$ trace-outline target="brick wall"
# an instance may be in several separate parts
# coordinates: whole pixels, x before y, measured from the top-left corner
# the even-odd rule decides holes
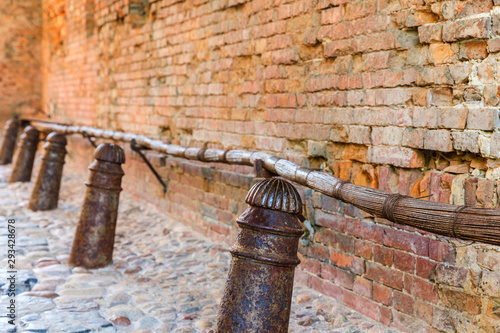
[[[41,33],[42,29],[41,0],[6,0],[0,2],[0,89],[1,93],[0,102],[0,123],[4,123],[7,119],[22,114],[35,116],[41,112],[41,91],[42,87],[41,62]]]
[[[43,104],[46,115],[59,120],[143,134],[169,142],[199,147],[240,148],[270,152],[308,167],[321,168],[353,183],[414,196],[432,195],[428,200],[498,208],[500,146],[497,67],[500,8],[495,1],[343,0],[297,1],[236,0],[127,0],[43,0],[44,26]],[[437,236],[371,217],[353,207],[302,187],[307,219],[313,224],[315,234],[305,237],[300,248],[301,264],[296,274],[299,280],[384,323],[409,332],[490,332],[500,330],[500,254],[497,247],[475,244]],[[214,238],[233,243],[236,230],[234,218],[244,210],[243,199],[252,182],[251,168],[208,165],[150,154],[169,186],[166,195],[136,155],[129,152],[124,188],[163,208],[166,212]],[[81,140],[72,140],[74,167],[90,155],[91,148]]]

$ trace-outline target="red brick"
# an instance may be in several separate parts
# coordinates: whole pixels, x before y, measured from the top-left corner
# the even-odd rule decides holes
[[[340,233],[336,235],[335,242],[330,244],[331,245],[336,248],[344,252],[354,254],[354,250],[355,240],[353,237],[351,237]]]
[[[355,255],[366,259],[371,260],[373,256],[373,244],[370,242],[364,241],[356,238],[355,243]]]
[[[315,243],[307,247],[307,255],[311,257],[313,257],[319,260],[324,261],[328,260],[329,256],[328,249],[327,247],[323,245],[318,243]]]
[[[305,262],[305,269],[309,272],[316,275],[320,275],[321,273],[321,263],[318,261],[311,259],[306,259]]]
[[[422,256],[428,256],[429,252],[429,239],[425,237],[415,234],[397,230],[387,228],[385,231],[383,243],[388,246],[392,247],[415,254]]]
[[[386,266],[392,266],[393,260],[393,250],[383,246],[378,245],[374,245],[373,258],[374,261],[382,264]]]
[[[316,212],[316,222],[319,226],[326,227],[339,232],[343,232],[352,219],[344,217],[344,216],[336,214],[328,214],[318,210]]]
[[[348,291],[344,291],[343,296],[343,301],[345,305],[375,320],[379,320],[380,316],[380,306],[376,303],[352,292]]]
[[[344,288],[351,289],[353,288],[354,278],[353,274],[344,270],[328,265],[322,265],[322,276],[323,278],[332,282],[335,284]]]
[[[388,326],[389,326],[392,321],[392,312],[389,308],[383,307],[381,307],[380,310],[380,322],[385,325]]]
[[[372,282],[360,276],[356,276],[353,286],[353,291],[367,298],[372,298]]]
[[[416,275],[425,279],[428,279],[430,275],[437,263],[424,258],[417,257],[416,262]]]
[[[393,293],[393,307],[397,310],[407,314],[412,315],[413,313],[414,304],[414,300],[412,296],[403,293],[396,290]]]
[[[377,283],[373,283],[373,300],[381,303],[385,305],[390,306],[392,305],[392,297],[393,289]]]
[[[420,298],[432,303],[436,304],[438,297],[436,285],[426,280],[416,277],[409,275],[405,275],[404,282],[404,290],[408,293],[412,295]]]
[[[455,262],[456,252],[455,248],[450,244],[441,241],[435,240],[430,240],[429,247],[429,258],[433,260],[441,262],[445,262],[453,264]]]
[[[351,219],[346,227],[346,233],[355,237],[371,241],[378,243],[381,243],[383,239],[383,230],[381,227],[370,222],[361,221],[356,219]]]
[[[415,272],[416,260],[415,256],[412,255],[402,251],[394,250],[394,267],[405,272],[413,274]]]
[[[400,272],[375,263],[367,262],[366,265],[366,272],[365,277],[369,279],[391,287],[398,290],[402,290],[403,286],[403,273]]]
[[[363,260],[361,258],[345,254],[345,253],[332,249],[330,252],[330,260],[332,264],[341,268],[344,268],[353,272],[357,274],[363,274],[364,270]]]
[[[311,276],[310,278],[311,284],[311,288],[318,291],[327,296],[332,297],[339,301],[341,301],[343,297],[344,292],[342,288],[332,283],[315,276]]]

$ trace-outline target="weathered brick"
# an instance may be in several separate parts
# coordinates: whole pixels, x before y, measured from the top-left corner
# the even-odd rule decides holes
[[[454,132],[452,133],[454,149],[462,151],[468,151],[476,153],[479,153],[479,148],[478,141],[479,133],[474,131],[467,131],[463,132]]]
[[[424,149],[431,150],[447,152],[453,151],[453,147],[451,137],[449,132],[444,130],[430,130],[424,132],[423,145]]]
[[[495,130],[500,124],[499,114],[499,110],[495,108],[470,108],[469,111],[467,121],[467,129],[486,130]]]
[[[464,42],[460,43],[459,52],[459,60],[477,60],[484,59],[488,56],[487,47],[487,42],[481,42],[472,41],[468,42]]]
[[[481,309],[481,301],[480,297],[449,289],[439,289],[439,298],[441,303],[446,307],[453,308],[457,310],[467,312],[476,315],[480,313]]]
[[[334,24],[339,23],[342,19],[342,11],[343,7],[338,6],[340,7],[335,7],[325,10],[321,12],[321,24],[325,25],[326,24]]]
[[[415,168],[421,167],[425,164],[425,159],[422,153],[416,150],[408,148],[385,146],[370,146],[368,149],[368,160],[370,163],[383,164],[390,164],[396,166],[402,167]]]
[[[456,61],[459,49],[455,44],[440,43],[438,44],[430,44],[429,49],[430,59],[435,65],[448,63],[452,63]]]
[[[338,41],[334,41],[330,42],[324,44],[324,56],[328,58],[331,57],[337,57],[342,55],[351,54],[355,52],[356,48],[355,41],[353,40],[342,40]]]
[[[457,287],[463,287],[465,283],[468,276],[468,271],[465,269],[452,266],[444,264],[437,264],[435,268],[432,271],[429,277],[431,281],[433,281],[450,286]]]
[[[419,38],[421,43],[426,43],[441,42],[442,40],[442,24],[429,23],[431,24],[427,24],[419,26],[418,30]]]
[[[478,17],[476,18],[468,18],[444,23],[443,28],[443,40],[446,42],[453,42],[453,41],[471,38],[481,39],[489,37],[491,30],[491,17]]]

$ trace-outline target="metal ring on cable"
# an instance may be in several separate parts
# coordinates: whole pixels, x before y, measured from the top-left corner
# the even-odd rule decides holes
[[[231,150],[225,150],[222,156],[222,158],[221,162],[224,163],[228,163],[227,158],[227,153]]]
[[[333,196],[342,201],[346,201],[343,198],[341,191],[344,184],[348,183],[347,182],[341,179],[338,179],[336,184],[334,185],[333,190]]]
[[[205,152],[206,152],[207,148],[202,148],[202,150],[201,148],[197,154],[197,159],[200,161],[205,162],[206,160],[204,156]]]
[[[394,215],[394,210],[396,206],[400,199],[407,198],[408,196],[395,193],[397,194],[390,194],[384,201],[382,209],[382,215],[384,218],[393,222],[396,222]]]
[[[453,238],[457,238],[456,233],[456,223],[458,219],[458,217],[462,210],[463,210],[468,207],[464,205],[456,208],[454,212],[456,212],[455,213],[452,224],[451,225],[451,232],[450,232]]]

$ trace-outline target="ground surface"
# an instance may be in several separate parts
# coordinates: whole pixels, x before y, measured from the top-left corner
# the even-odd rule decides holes
[[[16,220],[16,268],[18,272],[17,294],[17,332],[133,332],[137,333],[160,332],[212,332],[217,316],[218,306],[229,267],[230,257],[225,245],[216,244],[183,224],[173,221],[150,205],[136,202],[124,192],[121,198],[113,265],[99,270],[72,269],[66,266],[85,190],[82,177],[64,176],[58,210],[47,212],[31,212],[27,207],[33,183],[6,184],[11,169],[0,165],[0,293],[0,332],[16,332],[12,325],[7,324],[6,309],[8,299],[6,295],[7,279],[7,218]],[[289,332],[397,332],[339,304],[334,300],[295,283]]]

